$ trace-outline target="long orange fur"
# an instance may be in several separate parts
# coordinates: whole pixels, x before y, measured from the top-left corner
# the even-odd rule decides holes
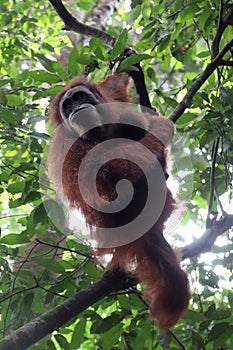
[[[151,316],[157,319],[160,328],[167,329],[173,326],[187,309],[190,297],[189,286],[186,273],[180,269],[179,263],[172,249],[163,236],[164,225],[176,206],[176,202],[168,188],[167,190],[165,206],[159,218],[152,228],[140,238],[133,242],[122,246],[111,248],[101,248],[94,251],[98,260],[106,254],[112,254],[112,259],[108,265],[108,269],[112,269],[117,266],[126,271],[131,271],[144,285],[144,297],[150,300],[150,310]],[[79,208],[85,217],[87,224],[105,227],[114,227],[114,225],[123,224],[127,221],[127,217],[104,215],[91,208],[82,198],[77,182],[77,175],[83,158],[93,146],[81,139],[74,142],[66,157],[64,164],[61,164],[61,155],[65,145],[72,136],[64,126],[61,132],[55,134],[50,150],[49,161],[49,174],[56,187],[58,194],[60,193],[58,174],[61,166],[63,166],[62,181],[64,195],[68,199],[70,207]],[[71,88],[80,84],[84,85],[98,97],[102,95],[101,99],[103,103],[116,102],[129,102],[129,97],[127,90],[129,77],[126,73],[117,73],[98,83],[90,83],[83,76],[58,93],[52,103],[50,113],[50,121],[55,128],[63,121],[59,111],[59,102],[63,95]],[[134,184],[140,182],[141,172],[129,162],[118,159],[116,162],[112,161],[105,170],[98,178],[97,185],[100,195],[110,201],[116,198],[114,190],[116,180],[125,176]],[[138,142],[144,145],[156,156],[165,172],[167,168],[167,149],[163,144],[148,132]],[[169,122],[165,118],[158,117],[161,133],[165,132]],[[140,118],[142,125],[151,121],[150,116],[135,113],[135,118]],[[137,212],[140,203],[136,203],[134,208]],[[105,176],[110,173],[115,175],[114,182],[111,176]],[[124,111],[119,111],[120,116]],[[133,148],[128,150],[133,153]],[[90,199],[92,194],[90,190]]]

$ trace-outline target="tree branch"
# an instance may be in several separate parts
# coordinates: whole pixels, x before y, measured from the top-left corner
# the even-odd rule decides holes
[[[233,228],[233,215],[227,215],[218,221],[212,224],[212,226],[207,228],[206,230],[200,238],[195,240],[194,242],[186,246],[181,249],[182,253],[182,260],[196,256],[202,254],[202,253],[210,251],[218,236],[219,237],[220,236],[225,232]]]
[[[212,44],[212,51],[216,54],[201,75],[196,79],[187,93],[183,99],[173,112],[170,114],[169,118],[175,123],[182,114],[184,113],[185,109],[191,106],[192,100],[195,94],[214,71],[218,66],[222,65],[226,65],[231,66],[231,61],[227,61],[223,60],[223,56],[233,47],[233,39],[225,45],[225,47],[217,54],[220,40],[225,29],[229,23],[233,14],[233,5],[227,15],[222,19],[223,5],[221,1],[220,6],[220,11],[218,29]],[[76,20],[64,6],[61,0],[48,0],[52,5],[57,13],[64,23],[65,25],[64,29],[70,31],[74,31],[74,32],[89,36],[97,37],[103,41],[106,45],[113,46],[115,41],[115,38],[105,32],[86,25]]]
[[[26,349],[41,339],[50,334],[55,330],[64,325],[76,317],[83,311],[112,292],[116,292],[122,289],[128,288],[137,283],[136,279],[120,270],[115,270],[113,271],[108,271],[103,274],[102,278],[95,283],[80,291],[76,294],[69,298],[53,309],[36,318],[14,332],[1,341],[0,342],[0,350],[22,350]]]
[[[214,59],[210,62],[202,73],[194,82],[182,100],[172,113],[169,115],[169,119],[173,121],[175,123],[182,114],[184,113],[185,109],[191,106],[192,100],[195,94],[214,71],[220,64],[221,66],[223,56],[233,47],[233,39],[227,43]]]
[[[66,9],[61,0],[49,0],[49,1],[54,8],[57,13],[64,23],[65,25],[64,30],[71,31],[85,35],[99,38],[100,39],[106,44],[112,47],[114,43],[116,39],[109,34],[105,32],[92,27],[86,25],[76,20],[76,18],[72,16],[70,12]]]
[[[102,277],[95,283],[80,291],[75,295],[69,298],[53,309],[38,317],[33,320],[6,337],[6,338],[0,341],[0,350],[22,350],[26,349],[54,331],[78,316],[79,314],[90,306],[112,293],[131,287],[137,283],[137,281],[133,276],[119,270],[105,272]],[[204,232],[201,238],[197,239],[192,243],[182,248],[182,260],[193,257],[210,250],[212,246],[218,237],[228,230],[233,228],[233,215],[226,215],[226,216],[214,224]]]
[[[210,226],[209,225],[211,222],[211,216],[214,198],[215,188],[215,171],[217,154],[219,142],[219,136],[214,142],[212,148],[212,160],[211,164],[210,181],[210,196],[208,206],[208,211],[206,221],[206,228]]]
[[[221,60],[219,65],[223,66],[227,66],[232,67],[233,65],[233,61],[227,60]]]
[[[218,55],[219,51],[219,45],[223,34],[226,28],[229,24],[232,19],[233,13],[233,7],[232,5],[226,16],[223,19],[223,0],[220,0],[219,13],[219,18],[217,30],[214,38],[212,42],[211,49],[211,57],[214,58]]]
[[[223,0],[220,0],[219,7],[219,14],[218,25],[216,33],[214,38],[212,42],[211,49],[211,57],[214,58],[218,54],[219,50],[219,46],[222,35],[225,29],[225,27],[223,24],[223,6],[224,8]]]
[[[6,337],[0,343],[0,350],[22,350],[26,349],[68,322],[77,317],[79,314],[90,306],[112,293],[131,287],[137,283],[135,278],[119,270],[109,271],[104,273],[101,279],[69,298],[53,309],[38,317]],[[212,52],[214,53],[211,61],[203,72],[195,81],[179,105],[169,117],[174,123],[182,114],[186,108],[190,106],[194,96],[203,84],[218,66],[228,62],[223,60],[224,55],[233,47],[233,39],[219,52],[219,44],[222,34],[222,28],[227,26],[230,20],[230,14],[233,15],[233,7],[226,17],[222,19],[222,6],[220,12],[218,30],[215,37],[215,42],[212,43]],[[201,254],[210,250],[217,238],[225,232],[233,227],[233,215],[226,215],[221,220],[212,223],[211,227],[207,228],[202,237],[196,240],[192,243],[182,248],[182,260]],[[65,8],[61,0],[49,0],[53,7],[64,23],[66,30],[100,38],[106,44],[111,46],[115,43],[115,38],[105,32],[101,31],[78,22]]]
[[[91,254],[87,254],[76,250],[65,247],[63,247],[58,244],[52,244],[41,240],[37,238],[36,237],[36,242],[42,245],[43,245],[56,248],[56,249],[60,249],[68,252],[75,253],[79,255],[87,258],[91,260],[94,260],[94,258]]]
[[[106,271],[101,278],[95,283],[80,291],[73,296],[69,298],[53,309],[45,313],[31,321],[8,336],[0,342],[0,350],[22,350],[26,349],[51,333],[58,328],[63,326],[70,321],[78,316],[79,314],[90,306],[112,293],[131,287],[137,283],[137,280],[132,276],[120,270]],[[207,229],[201,237],[190,244],[182,248],[182,260],[196,256],[209,251],[218,237],[228,230],[233,228],[233,215],[227,215]]]

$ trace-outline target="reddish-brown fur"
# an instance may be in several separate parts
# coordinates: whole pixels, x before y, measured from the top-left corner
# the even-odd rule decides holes
[[[132,271],[145,286],[144,296],[151,301],[150,309],[152,317],[158,318],[159,326],[163,329],[168,329],[176,323],[187,308],[190,296],[187,275],[181,270],[175,254],[164,238],[163,233],[165,222],[170,216],[176,205],[170,191],[166,188],[166,200],[163,211],[154,226],[140,238],[133,242],[122,246],[111,248],[100,248],[94,251],[98,260],[106,254],[112,254],[112,259],[108,265],[109,270],[117,266],[126,271]],[[63,126],[54,136],[49,155],[49,174],[56,187],[57,193],[64,196],[68,199],[70,207],[79,208],[86,218],[87,224],[102,227],[114,227],[125,224],[128,220],[128,214],[137,213],[140,208],[140,187],[142,176],[141,170],[131,162],[123,159],[112,160],[99,172],[97,180],[97,186],[100,196],[109,202],[116,198],[115,185],[122,178],[127,178],[134,185],[139,188],[139,200],[132,205],[131,211],[118,215],[104,214],[93,209],[83,200],[77,182],[79,167],[84,157],[98,142],[88,143],[81,139],[75,140],[67,154],[64,165],[62,155],[67,144],[73,139],[66,127]],[[56,127],[63,122],[60,114],[58,105],[60,100],[67,90],[80,84],[87,86],[103,103],[110,102],[129,102],[129,97],[127,93],[128,77],[126,73],[118,73],[96,84],[88,82],[86,78],[82,77],[65,88],[57,94],[52,103],[50,114],[51,124]],[[134,118],[137,118],[143,127],[149,124],[151,129],[155,128],[164,141],[166,145],[169,141],[173,132],[173,127],[167,119],[159,117],[153,117],[135,112]],[[148,132],[141,138],[137,140],[147,148],[156,156],[165,172],[167,167],[166,156],[166,146],[159,139]],[[125,109],[119,106],[112,109],[118,119],[124,115]],[[124,148],[126,155],[135,152],[133,145],[125,143]],[[59,178],[59,169],[63,166],[62,179],[63,193],[61,194]],[[90,202],[96,202],[99,198],[92,198],[93,194],[90,190],[89,197]],[[113,152],[113,157],[118,154],[117,147]],[[142,154],[136,154],[138,158],[146,157]],[[149,170],[152,165],[148,162],[147,166]],[[114,129],[111,134],[114,138]]]

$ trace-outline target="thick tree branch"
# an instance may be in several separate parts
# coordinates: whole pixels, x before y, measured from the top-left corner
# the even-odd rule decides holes
[[[223,34],[226,28],[229,24],[232,19],[233,13],[233,7],[232,5],[226,16],[223,19],[223,9],[224,3],[223,5],[223,0],[220,0],[219,14],[219,18],[217,30],[214,38],[212,42],[211,49],[211,57],[214,58],[218,55],[219,51],[219,45]]]
[[[219,7],[219,14],[218,25],[216,33],[214,38],[212,42],[211,49],[211,57],[214,58],[218,54],[219,50],[219,46],[222,35],[225,29],[225,27],[223,24],[223,6],[224,8],[223,0],[220,0]]]
[[[182,248],[182,260],[196,256],[202,254],[202,253],[210,251],[217,238],[225,232],[233,228],[233,215],[227,215],[220,220],[212,224],[212,226],[206,229],[206,230],[200,238],[195,240],[194,242]]]
[[[170,114],[169,119],[170,119],[175,123],[178,119],[184,112],[187,108],[191,106],[192,100],[195,94],[214,71],[220,64],[221,66],[223,56],[233,47],[233,38],[232,40],[228,42],[218,54],[207,66],[200,76],[195,80],[190,88],[182,100],[172,113]]]
[[[157,113],[156,108],[152,107],[149,99],[148,92],[146,86],[144,74],[142,69],[139,63],[134,65],[136,69],[129,72],[128,73],[129,75],[133,80],[136,90],[137,93],[139,97],[139,101],[141,108],[142,106],[141,110],[143,111],[143,107],[146,107],[146,111],[148,111],[148,109],[152,111],[152,115]],[[129,48],[126,48],[124,52],[124,57],[128,57],[132,56],[136,54],[136,51],[133,50]]]
[[[221,66],[225,66],[232,67],[233,65],[233,61],[227,60],[221,60],[220,63]]]
[[[228,25],[230,21],[233,14],[233,5],[227,15],[223,19],[222,10],[222,3],[220,3],[220,11],[218,29],[212,44],[212,61],[208,64],[206,68],[200,76],[196,79],[187,93],[183,99],[173,112],[170,114],[169,118],[175,123],[178,119],[184,112],[187,108],[191,106],[192,100],[195,94],[214,71],[216,69],[221,65],[226,65],[231,66],[231,61],[227,61],[223,60],[224,55],[233,47],[233,39],[225,45],[225,46],[219,53],[219,43],[223,33],[225,29]],[[65,27],[64,29],[85,35],[96,37],[100,39],[106,44],[110,46],[114,46],[115,38],[105,32],[83,24],[83,23],[77,21],[67,10],[63,4],[61,0],[49,0],[52,5],[57,13],[64,23]]]
[[[128,288],[138,282],[134,278],[119,270],[107,271],[100,280],[81,291],[80,291],[75,295],[69,298],[55,308],[36,318],[11,334],[1,341],[0,342],[0,350],[22,350],[26,349],[41,339],[50,334],[55,330],[64,325],[76,317],[87,308],[111,293],[127,288]]]
[[[80,33],[85,36],[85,35],[90,36],[97,37],[103,41],[106,45],[113,46],[115,42],[115,38],[105,32],[86,25],[76,20],[76,18],[66,9],[61,0],[49,0],[52,5],[57,13],[65,24],[65,30],[72,31],[77,32],[75,33]],[[150,102],[148,94],[145,83],[144,75],[141,68],[139,64],[137,65],[138,71],[133,71],[129,73],[133,79],[140,101],[140,105],[146,107],[152,109],[154,114],[156,110],[152,108]],[[135,54],[137,53],[129,49],[126,49],[127,55]]]
[[[57,13],[64,23],[65,25],[64,29],[68,31],[74,31],[74,32],[89,36],[96,37],[100,39],[106,44],[112,47],[116,39],[109,34],[105,32],[92,27],[86,25],[76,20],[76,18],[72,16],[70,12],[66,9],[61,0],[49,0],[49,1],[52,5]]]
[[[58,328],[63,326],[70,321],[78,316],[79,314],[90,306],[112,293],[131,287],[137,283],[137,280],[133,277],[119,270],[105,272],[101,279],[66,300],[55,308],[36,318],[11,334],[1,341],[0,342],[0,350],[22,350],[26,349],[51,333]],[[192,243],[182,248],[182,260],[196,256],[209,251],[218,237],[228,230],[233,229],[233,215],[226,215],[224,218],[215,223],[205,231],[203,235]]]
[[[44,314],[38,317],[8,336],[0,342],[0,350],[21,350],[26,349],[68,322],[77,317],[83,311],[95,303],[111,293],[119,291],[130,287],[138,282],[132,277],[119,270],[107,271],[100,280],[66,300],[58,306]],[[223,1],[221,4],[218,29],[214,40],[212,44],[212,60],[200,76],[194,82],[182,101],[169,117],[174,122],[180,117],[187,107],[191,105],[193,97],[203,84],[219,65],[224,65],[227,61],[222,60],[224,56],[233,46],[233,38],[219,53],[219,44],[224,30],[229,23],[230,18],[233,14],[233,9],[232,7],[227,16],[223,19],[222,10]],[[233,228],[233,215],[225,215],[222,219],[208,227],[201,238],[197,239],[193,243],[182,248],[182,260],[199,255],[200,254],[209,251],[218,237],[228,230]],[[65,8],[61,0],[49,0],[52,5],[64,23],[66,30],[100,38],[103,42],[110,46],[114,44],[115,40],[112,36],[104,32],[85,25],[77,21]],[[233,61],[229,61],[230,66]]]
[[[53,309],[33,320],[5,338],[0,343],[0,350],[22,350],[26,349],[51,333],[55,330],[64,325],[76,317],[87,308],[111,293],[128,288],[136,284],[137,280],[132,276],[125,273],[119,270],[107,271],[100,280],[69,298]],[[182,255],[182,260],[196,256],[206,252],[210,251],[217,238],[225,232],[233,228],[233,215],[227,215],[220,220],[212,224],[199,239],[181,249]]]
[[[229,61],[223,60],[224,55],[233,47],[233,40],[227,43],[223,49],[219,53],[219,45],[223,34],[226,28],[229,24],[232,19],[233,13],[233,5],[230,9],[226,16],[223,19],[223,0],[220,1],[219,16],[218,27],[214,38],[211,47],[211,53],[212,61],[208,64],[206,68],[203,72],[194,82],[186,94],[183,99],[173,112],[170,114],[169,118],[175,123],[178,119],[184,112],[186,108],[190,107],[193,98],[196,93],[213,72],[217,68],[222,65],[227,66],[232,66],[233,62]]]

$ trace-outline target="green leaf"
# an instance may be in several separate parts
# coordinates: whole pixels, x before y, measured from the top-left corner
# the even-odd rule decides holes
[[[231,310],[229,309],[224,310],[218,309],[216,311],[215,307],[213,308],[210,307],[205,313],[205,316],[210,319],[213,320],[220,320],[225,319],[231,316]]]
[[[15,245],[19,244],[28,243],[29,241],[29,239],[24,235],[26,234],[16,234],[12,233],[7,235],[6,234],[3,238],[2,236],[1,242],[5,244],[11,245]]]
[[[95,4],[95,2],[91,0],[81,0],[78,2],[78,6],[82,11],[86,12],[90,12]]]
[[[111,53],[109,59],[112,60],[116,59],[123,51],[125,49],[127,42],[128,37],[128,33],[127,29],[123,29],[123,30],[117,39],[114,45]]]
[[[79,54],[79,50],[78,52],[77,48],[74,48],[71,52],[69,56],[68,65],[68,72],[74,76],[78,76],[81,72],[80,65],[78,62]]]
[[[142,321],[141,323],[140,321],[140,326],[139,326],[137,334],[134,345],[134,350],[140,350],[144,348],[145,340],[146,339],[148,339],[151,335],[151,329],[152,328],[148,327],[148,322],[146,321]]]
[[[232,339],[233,332],[233,328],[232,324],[231,326],[227,325],[229,326],[225,328],[222,332],[222,333],[219,334],[219,336],[214,343],[215,349],[218,348],[224,344],[228,339]]]
[[[12,80],[10,79],[4,79],[0,80],[0,87],[1,87],[8,84],[12,82]]]
[[[209,334],[209,338],[208,336],[209,341],[214,341],[218,340],[218,342],[221,341],[222,343],[223,344],[225,340],[233,334],[233,326],[232,326],[225,322],[226,323],[221,323],[214,325]]]
[[[171,36],[170,34],[165,36],[164,36],[160,42],[160,44],[158,46],[158,51],[163,52],[170,44],[171,40]]]
[[[233,293],[231,292],[228,293],[228,298],[231,309],[233,310]]]
[[[192,121],[197,118],[197,115],[193,113],[188,112],[186,113],[185,113],[179,117],[179,118],[176,122],[176,126],[178,126],[188,124]]]
[[[15,182],[9,185],[8,186],[8,191],[13,194],[17,193],[21,193],[23,190],[25,185],[24,182],[20,181],[16,182]]]
[[[7,101],[7,105],[10,106],[19,106],[23,104],[23,101],[20,96],[13,94],[6,94]]]
[[[131,23],[135,22],[135,21],[141,13],[141,7],[142,6],[138,5],[134,8],[132,8],[132,9],[128,14],[127,19],[129,23]]]
[[[83,338],[84,338],[84,334],[86,326],[86,320],[82,320],[84,319],[82,317],[76,326],[75,327],[72,336],[72,338],[70,346],[70,350],[77,350],[82,342]]]
[[[197,54],[199,55],[196,55],[200,58],[205,58],[209,57],[209,52],[210,51],[207,50],[203,51]]]
[[[147,54],[135,54],[137,55],[133,55],[126,58],[121,62],[120,69],[122,71],[128,68],[128,69],[134,65],[141,62],[142,61],[147,59],[151,59],[151,56]]]
[[[33,190],[27,194],[24,198],[23,202],[26,203],[30,203],[41,198],[41,193],[37,191],[33,191]]]
[[[54,61],[53,64],[53,71],[57,73],[60,77],[66,81],[68,80],[68,75],[66,70],[56,61]]]
[[[149,1],[145,1],[146,2],[143,2],[142,6],[142,10],[143,18],[146,20],[144,21],[148,21],[151,15],[151,5]]]
[[[60,345],[61,349],[65,350],[69,350],[70,349],[69,344],[67,340],[64,336],[60,334],[57,334],[53,336],[55,337],[55,338],[59,345]]]
[[[101,318],[97,321],[92,325],[91,330],[94,333],[103,333],[107,331],[113,327],[117,324],[119,323],[120,319],[121,319],[119,314],[118,313],[114,313],[114,314],[110,316],[103,319]]]
[[[32,213],[33,217],[33,220],[34,224],[39,223],[46,223],[44,224],[48,223],[48,218],[47,213],[43,204],[42,202],[41,204],[34,209]]]
[[[32,71],[29,73],[32,78],[38,81],[42,82],[46,82],[50,84],[52,84],[57,83],[61,81],[61,79],[58,75],[47,72],[43,70],[34,70],[36,71]]]
[[[180,14],[182,21],[192,19],[194,18],[195,13],[199,11],[201,9],[198,6],[198,4],[194,2],[189,2],[189,4],[187,4],[184,8],[184,9]]]
[[[53,350],[57,350],[57,348],[53,342],[53,341],[49,339],[48,341],[47,339],[46,348],[46,349]],[[35,350],[37,350],[36,348]]]
[[[50,72],[54,73],[53,65],[53,61],[49,60],[44,54],[37,53],[35,56],[39,61],[44,68]]]
[[[96,57],[94,55],[86,54],[82,54],[77,58],[77,62],[81,64],[82,65],[89,65],[91,62],[96,60]]]
[[[39,91],[35,93],[33,97],[33,101],[40,99],[43,97],[48,98],[46,97],[53,96],[58,92],[64,88],[64,86],[62,85],[56,85],[51,87],[47,89],[46,89],[43,91]]]
[[[65,273],[65,269],[59,261],[57,261],[49,259],[44,259],[40,261],[40,265],[44,267],[49,271],[61,274],[63,274]]]
[[[109,350],[113,349],[113,347],[116,343],[120,336],[123,332],[122,325],[123,324],[119,323],[107,332],[102,335],[102,349],[105,350]]]
[[[201,349],[205,350],[205,346],[204,342],[199,333],[198,333],[194,331],[192,331],[192,336],[191,334],[192,342],[192,350],[201,350]]]
[[[206,130],[203,135],[200,139],[199,144],[200,144],[200,148],[202,148],[206,146],[210,146],[210,145],[218,136],[218,132],[215,130]]]
[[[131,7],[133,8],[138,5],[141,5],[143,2],[143,0],[132,0]]]
[[[42,49],[43,47],[46,51],[53,52],[54,52],[54,46],[51,45],[47,43],[42,43]]]
[[[105,60],[106,56],[106,52],[107,50],[105,46],[100,39],[96,38],[92,38],[90,41],[90,47],[92,51],[93,51],[97,58],[100,58],[101,60]]]
[[[23,298],[21,303],[20,304],[20,309],[21,311],[25,316],[29,321],[33,316],[32,309],[32,305],[34,297],[34,292],[33,292],[26,294]]]

